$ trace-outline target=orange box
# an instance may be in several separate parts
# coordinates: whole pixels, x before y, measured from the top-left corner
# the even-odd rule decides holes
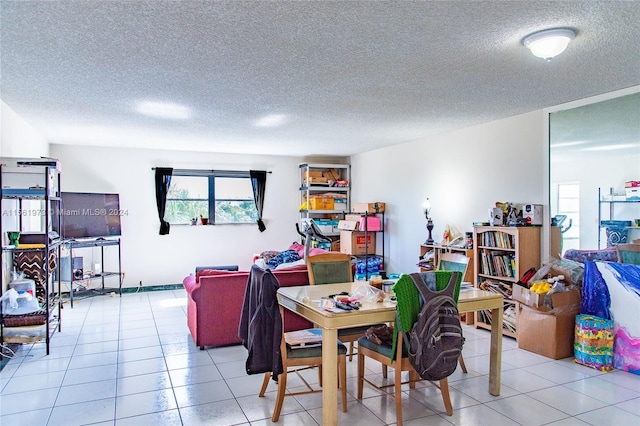
[[[385,202],[374,202],[372,203],[354,203],[352,209],[353,212],[360,213],[383,213],[385,210]]]
[[[309,198],[309,210],[334,210],[334,198]]]

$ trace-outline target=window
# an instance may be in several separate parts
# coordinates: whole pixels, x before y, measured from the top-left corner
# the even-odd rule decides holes
[[[209,224],[233,224],[248,223],[255,224],[258,218],[258,214],[254,200],[249,172],[215,171],[187,171],[174,171],[169,188],[166,205],[165,220],[172,224],[191,224],[193,219],[207,218]]]
[[[563,234],[563,250],[580,248],[580,198],[579,194],[580,188],[580,184],[558,184],[558,198],[557,202],[558,210],[558,214],[568,216],[563,225],[563,229],[567,228],[571,222],[570,228]]]

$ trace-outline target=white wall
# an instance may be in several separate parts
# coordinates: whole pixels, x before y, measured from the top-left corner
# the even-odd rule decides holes
[[[125,287],[137,286],[140,280],[144,286],[179,283],[198,265],[238,264],[241,270],[249,270],[253,254],[268,250],[285,250],[293,241],[300,241],[294,227],[299,217],[299,165],[304,159],[293,157],[259,156],[134,149],[83,147],[52,144],[51,155],[62,162],[61,186],[63,191],[115,192],[120,194],[120,208],[129,212],[122,219],[122,267],[125,274]],[[267,176],[264,218],[267,229],[261,234],[256,225],[172,226],[169,235],[160,236],[155,197],[153,166],[181,168],[237,170],[255,169],[273,171]],[[85,253],[85,265],[90,264],[87,259],[97,260],[97,253]],[[105,260],[104,270],[111,269]]]
[[[454,225],[461,233],[473,231],[473,221],[487,221],[487,211],[497,201],[519,204],[532,203],[545,205],[545,217],[548,213],[546,140],[544,133],[544,114],[542,110],[463,129],[417,141],[356,155],[352,159],[353,202],[383,201],[387,203],[385,233],[387,268],[388,272],[410,272],[418,270],[416,266],[420,246],[427,238],[426,223],[422,207],[424,199],[429,196],[432,206],[431,213],[435,226],[432,236],[438,243],[447,224]]]
[[[49,145],[45,139],[20,117],[4,102],[0,99],[0,157],[35,157],[48,156],[49,152]]]

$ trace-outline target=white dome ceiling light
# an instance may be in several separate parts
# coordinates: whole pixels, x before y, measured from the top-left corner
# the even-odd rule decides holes
[[[549,29],[537,32],[529,35],[523,39],[524,46],[531,50],[532,54],[548,61],[563,52],[567,47],[569,43],[576,35],[573,30],[566,28],[557,28],[555,29]]]

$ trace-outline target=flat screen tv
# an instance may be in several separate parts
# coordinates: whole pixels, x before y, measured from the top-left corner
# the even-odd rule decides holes
[[[122,212],[119,205],[119,194],[99,193],[61,192],[61,199],[61,237],[65,239],[95,238],[117,236],[121,235],[121,219]]]

